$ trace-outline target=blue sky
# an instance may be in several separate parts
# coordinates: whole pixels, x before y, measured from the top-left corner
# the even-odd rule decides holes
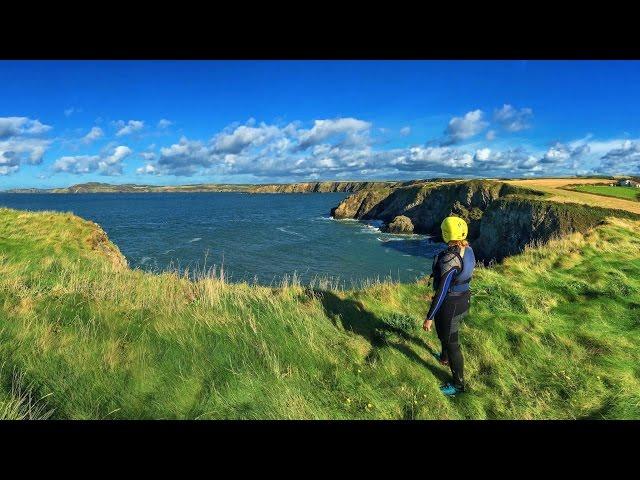
[[[87,181],[166,184],[206,182],[260,183],[328,179],[403,179],[439,176],[518,177],[602,173],[640,173],[640,62],[519,61],[255,61],[0,61],[0,188],[64,186]]]

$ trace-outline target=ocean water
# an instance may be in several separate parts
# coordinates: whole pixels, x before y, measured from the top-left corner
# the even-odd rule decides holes
[[[408,283],[430,273],[433,255],[443,247],[424,236],[406,236],[381,233],[376,222],[364,223],[352,220],[335,220],[330,218],[330,210],[348,195],[343,193],[309,194],[183,193],[138,193],[132,194],[0,194],[0,206],[29,210],[53,210],[73,213],[98,223],[126,257],[132,267],[152,271],[175,269],[192,271],[223,267],[227,279],[271,285],[294,273],[305,283],[318,278],[328,278],[347,287],[357,285],[366,280],[390,278]]]

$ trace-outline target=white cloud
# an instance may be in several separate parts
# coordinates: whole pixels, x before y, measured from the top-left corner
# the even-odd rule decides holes
[[[41,135],[51,130],[51,126],[43,124],[37,119],[33,120],[26,117],[0,117],[0,139],[17,136],[30,135]]]
[[[410,135],[411,131],[411,127],[409,126],[405,126],[400,129],[400,135],[402,136],[406,136]]]
[[[130,120],[126,123],[121,120],[113,124],[118,128],[116,135],[118,137],[131,134],[142,129],[144,126],[144,122],[137,120]]]
[[[361,120],[353,118],[339,118],[335,119],[314,120],[314,125],[311,129],[300,132],[299,139],[299,143],[296,149],[302,151],[329,139],[336,136],[345,136],[346,143],[358,143],[363,139],[363,135],[371,128],[371,123]]]
[[[485,161],[489,159],[491,152],[492,151],[488,148],[484,148],[476,151],[474,156],[474,160],[479,161]]]
[[[183,176],[188,176],[196,174],[200,169],[210,167],[213,160],[213,156],[212,148],[201,142],[189,140],[185,137],[182,137],[179,142],[168,147],[164,147],[160,149],[160,158],[155,166],[157,170],[169,174]]]
[[[42,163],[44,155],[51,143],[51,141],[41,136],[52,128],[42,123],[38,120],[33,120],[26,117],[0,117],[0,175],[9,175],[18,171],[22,164],[27,164],[34,165]]]
[[[95,127],[95,126],[83,137],[82,141],[86,144],[92,143],[94,141],[102,137],[103,137],[104,133],[102,129],[99,127]]]
[[[467,113],[462,117],[454,117],[450,120],[445,132],[446,138],[442,145],[449,145],[454,144],[472,137],[484,130],[489,124],[483,120],[484,113],[478,109]]]
[[[442,147],[412,147],[404,151],[397,152],[397,156],[389,161],[390,165],[400,170],[432,171],[439,168],[444,172],[450,173],[451,171],[461,169],[467,169],[473,165],[473,156],[468,152],[463,151],[458,148]]]
[[[508,104],[505,104],[494,112],[494,120],[502,126],[506,130],[510,132],[515,132],[530,128],[529,122],[533,115],[533,112],[531,108],[523,108],[519,110]]]
[[[105,153],[97,155],[64,156],[56,160],[53,166],[53,172],[65,172],[75,174],[84,174],[97,172],[101,174],[111,176],[123,174],[123,168],[122,161],[133,152],[128,146],[118,146],[109,154]]]
[[[249,147],[262,145],[280,134],[280,129],[275,126],[270,126],[263,123],[258,127],[255,127],[242,125],[238,127],[230,133],[221,133],[217,135],[214,141],[215,150],[220,153],[232,153],[237,154]]]
[[[598,170],[603,173],[616,174],[640,174],[640,142],[637,141],[625,140],[619,148],[614,148],[601,157],[601,162]]]
[[[366,178],[421,178],[441,176],[481,176],[494,177],[552,175],[592,171],[598,160],[593,151],[591,138],[564,144],[557,143],[542,151],[529,147],[505,148],[489,148],[480,141],[470,145],[415,146],[385,150],[375,150],[376,142],[369,138],[371,123],[353,119],[346,122],[330,121],[327,125],[324,120],[317,121],[308,129],[302,128],[299,123],[291,123],[285,126],[272,125],[250,121],[243,125],[233,124],[206,142],[182,137],[176,144],[161,148],[156,156],[151,152],[140,153],[146,164],[137,169],[137,173],[185,176],[198,175],[222,177],[235,175],[247,179],[278,181],[290,181],[318,178],[335,179]],[[481,129],[483,122],[481,112],[473,111],[461,118],[467,125],[456,130],[465,134]],[[634,161],[632,143],[617,142],[609,145],[627,149],[627,157]],[[356,140],[350,139],[349,135],[355,132]]]
[[[158,128],[163,129],[167,128],[172,125],[173,125],[173,122],[169,120],[165,119],[161,119],[158,123]]]
[[[566,164],[570,161],[575,162],[590,153],[591,148],[589,144],[581,144],[572,146],[567,144],[556,142],[545,152],[540,161],[542,164]]]
[[[489,130],[486,135],[486,139],[489,141],[491,141],[495,139],[496,138],[496,134],[495,130]]]
[[[148,163],[141,167],[136,169],[136,173],[139,174],[155,174],[157,173],[156,168],[153,164]]]

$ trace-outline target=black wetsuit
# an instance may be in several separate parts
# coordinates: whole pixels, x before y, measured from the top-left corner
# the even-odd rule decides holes
[[[435,292],[427,318],[435,321],[436,330],[442,346],[441,360],[449,362],[453,378],[453,385],[458,388],[464,390],[464,362],[459,342],[459,334],[460,322],[468,314],[471,294],[469,286],[475,264],[475,257],[470,246],[466,246],[463,259],[460,255],[460,249],[456,247],[449,247],[435,257],[433,267],[433,275]]]

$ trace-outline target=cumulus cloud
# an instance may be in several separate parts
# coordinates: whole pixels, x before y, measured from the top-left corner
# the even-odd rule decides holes
[[[601,157],[601,163],[598,169],[601,173],[620,174],[636,174],[640,173],[640,142],[636,141],[624,140],[619,148],[612,149]]]
[[[400,129],[400,135],[402,136],[406,136],[410,135],[411,131],[411,127],[409,126],[405,126]]]
[[[525,129],[530,128],[530,121],[533,115],[533,112],[531,108],[523,108],[519,110],[509,104],[505,104],[494,112],[494,121],[501,125],[506,130],[510,132],[517,132]]]
[[[158,128],[163,129],[167,128],[172,125],[173,125],[173,122],[169,120],[165,119],[161,119],[158,123]]]
[[[333,137],[340,136],[345,137],[345,144],[357,144],[361,142],[371,126],[371,123],[361,120],[353,118],[340,118],[336,119],[315,120],[314,125],[311,129],[301,132],[299,138],[299,143],[296,150],[303,151],[313,146],[321,143]]]
[[[22,164],[29,164],[34,165],[42,163],[44,154],[50,144],[49,140],[15,137],[0,142],[0,175],[8,175],[17,172]]]
[[[44,124],[37,120],[30,119],[26,117],[0,117],[0,139],[18,136],[29,135],[40,135],[49,131],[52,127]]]
[[[486,161],[490,158],[491,150],[488,148],[484,148],[476,151],[474,156],[474,160],[482,162],[482,161]]]
[[[488,126],[488,122],[483,120],[484,115],[482,111],[478,109],[467,113],[462,117],[454,117],[450,120],[445,132],[446,137],[442,144],[446,146],[457,143],[472,137],[483,131]]]
[[[153,174],[157,173],[156,168],[153,164],[148,163],[141,167],[136,169],[136,173],[139,174]]]
[[[168,147],[164,147],[160,149],[160,157],[157,163],[156,168],[164,173],[181,176],[190,176],[195,174],[202,168],[210,167],[213,160],[213,152],[211,146],[206,145],[202,142],[189,140],[185,137],[182,137],[179,142]]]
[[[214,147],[216,152],[221,153],[226,153],[237,154],[251,146],[259,147],[280,134],[280,130],[277,126],[262,124],[258,127],[249,126],[243,125],[239,126],[232,131],[227,133],[224,132],[216,136],[214,140]]]
[[[129,120],[127,123],[121,120],[114,123],[117,129],[116,136],[118,137],[131,134],[142,129],[144,126],[144,122],[137,120]]]
[[[118,146],[109,153],[103,153],[99,155],[64,156],[56,160],[53,165],[53,172],[63,172],[75,174],[84,174],[97,172],[102,175],[113,176],[123,174],[123,168],[122,161],[133,152],[128,146]]]
[[[540,163],[545,164],[553,164],[555,165],[562,164],[575,169],[583,158],[590,153],[590,148],[589,144],[584,144],[572,145],[556,142],[546,151],[540,160]]]
[[[95,126],[83,137],[82,141],[86,144],[89,144],[98,139],[104,136],[104,132],[103,131],[100,127],[95,127]]]
[[[18,171],[22,164],[36,165],[42,163],[44,155],[51,143],[51,141],[41,136],[53,127],[44,124],[37,120],[33,120],[26,117],[0,117],[0,175],[9,175]]]
[[[554,143],[545,150],[531,150],[523,147],[500,149],[475,144],[467,146],[457,145],[417,146],[384,150],[375,149],[376,142],[369,138],[371,123],[347,118],[348,122],[318,120],[305,130],[299,123],[291,123],[285,126],[271,125],[250,120],[243,125],[233,124],[207,141],[182,138],[175,144],[161,148],[155,156],[150,151],[139,154],[146,162],[136,173],[186,176],[197,175],[228,176],[241,175],[248,178],[288,181],[321,178],[347,179],[368,177],[409,178],[432,176],[479,176],[496,177],[573,174],[580,165],[582,173],[592,172],[599,158],[614,148],[625,148],[624,154],[613,152],[605,158],[610,162],[624,157],[627,162],[637,161],[634,144],[602,143],[594,152],[594,142],[585,139],[564,144]],[[455,133],[465,132],[457,138],[482,130],[482,116],[478,113],[470,112],[459,120],[475,125],[463,127],[456,122]],[[348,134],[355,132],[357,139],[349,142]],[[602,150],[605,144],[609,145],[609,150]]]

